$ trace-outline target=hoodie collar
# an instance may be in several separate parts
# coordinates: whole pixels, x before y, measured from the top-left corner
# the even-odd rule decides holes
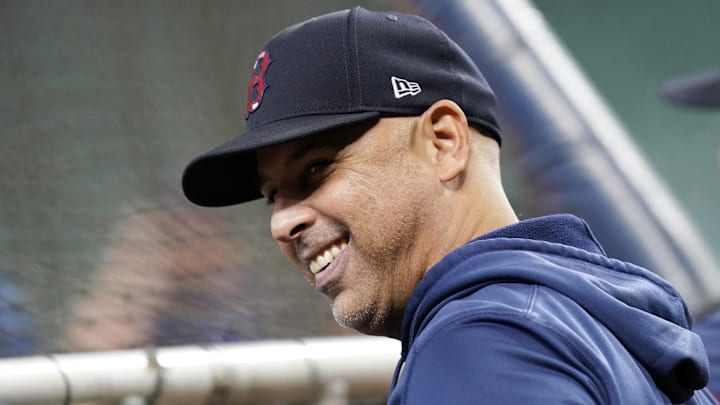
[[[689,330],[690,316],[687,307],[677,291],[659,276],[638,266],[607,257],[583,220],[570,215],[555,215],[520,222],[486,234],[451,252],[428,271],[416,287],[408,303],[403,320],[401,361],[404,361],[415,337],[446,303],[458,297],[471,294],[487,285],[499,282],[516,282],[543,285],[581,304],[589,314],[607,327],[627,349],[650,373],[658,386],[674,401],[682,402],[706,384],[708,376],[707,358],[700,338]],[[492,254],[501,251],[508,254]]]
[[[404,313],[402,329],[403,355],[404,356],[411,341],[415,328],[413,324],[420,306],[426,297],[427,293],[447,271],[455,260],[464,257],[466,251],[473,242],[490,241],[533,240],[568,246],[604,256],[605,252],[591,231],[586,222],[575,216],[568,214],[553,215],[528,219],[503,227],[480,236],[450,253],[430,269],[417,285],[412,294]]]

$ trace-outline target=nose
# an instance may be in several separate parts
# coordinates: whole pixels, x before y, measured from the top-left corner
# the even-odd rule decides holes
[[[277,198],[274,203],[271,218],[271,232],[274,238],[279,242],[285,243],[292,242],[301,236],[304,230],[308,228],[314,224],[316,217],[315,211],[310,207],[302,203],[302,201],[283,199]]]

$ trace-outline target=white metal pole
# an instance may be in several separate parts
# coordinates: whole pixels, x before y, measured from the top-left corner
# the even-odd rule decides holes
[[[0,403],[10,405],[142,404],[175,405],[227,404],[251,404],[284,401],[297,402],[319,400],[326,393],[340,387],[351,398],[385,398],[400,351],[399,342],[390,338],[357,337],[318,338],[299,340],[267,341],[207,346],[184,346],[143,350],[85,353],[72,353],[20,358],[0,359]]]

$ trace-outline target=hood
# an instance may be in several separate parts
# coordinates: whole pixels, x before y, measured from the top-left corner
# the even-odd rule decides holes
[[[709,376],[707,356],[700,338],[690,330],[691,320],[687,307],[677,291],[671,285],[655,274],[638,266],[608,258],[584,221],[570,215],[557,215],[527,220],[492,232],[472,241],[452,252],[432,268],[417,286],[408,304],[403,322],[403,359],[415,336],[442,306],[456,297],[466,296],[490,284],[502,282],[532,283],[548,287],[574,300],[613,333],[650,374],[659,388],[674,402],[683,402],[707,384]],[[527,266],[528,261],[518,260],[513,251],[520,255],[524,252],[535,252],[534,257],[542,257],[543,266]],[[512,254],[495,254],[501,252]]]

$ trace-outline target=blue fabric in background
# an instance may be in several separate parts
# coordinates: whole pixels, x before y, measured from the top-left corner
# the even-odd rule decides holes
[[[29,355],[34,354],[38,351],[38,346],[36,340],[33,335],[33,322],[29,314],[24,311],[27,306],[27,295],[18,287],[5,278],[0,278],[0,357],[5,357]]]
[[[709,387],[717,397],[720,393],[720,309],[716,309],[715,311],[707,316],[702,318],[695,323],[693,330],[703,339],[710,363],[710,380]]]

